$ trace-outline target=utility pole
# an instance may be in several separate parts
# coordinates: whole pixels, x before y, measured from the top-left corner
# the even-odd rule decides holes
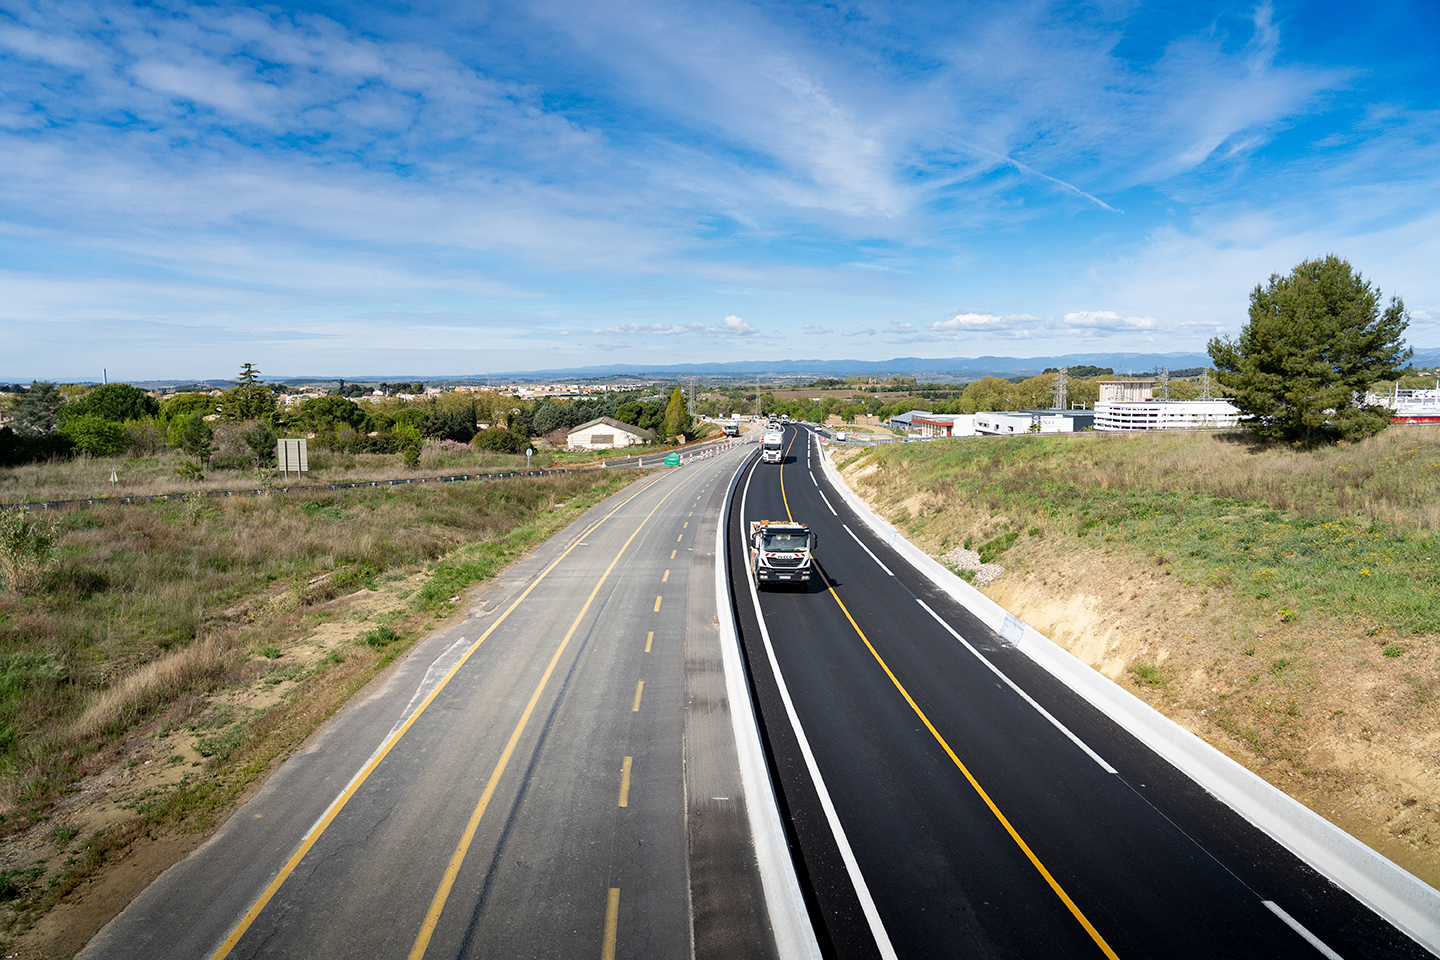
[[[1208,368],[1202,371],[1201,380],[1201,400],[1212,400],[1211,391],[1211,383]]]
[[[1158,377],[1158,383],[1160,396],[1159,399],[1163,401],[1170,401],[1169,386],[1169,375],[1168,366],[1161,368]]]
[[[1053,386],[1053,409],[1064,410],[1066,406],[1068,387],[1068,367],[1060,367],[1055,375]]]

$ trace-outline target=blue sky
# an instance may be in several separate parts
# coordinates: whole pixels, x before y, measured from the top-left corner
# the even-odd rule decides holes
[[[1337,252],[1412,311],[1411,343],[1440,347],[1440,12],[1433,0],[1378,3],[787,3],[663,0],[271,5],[0,1],[0,380],[224,377],[251,361],[267,375],[454,375],[600,364],[784,358],[879,358],[1203,350],[1207,338],[1240,330],[1251,288],[1304,259]]]

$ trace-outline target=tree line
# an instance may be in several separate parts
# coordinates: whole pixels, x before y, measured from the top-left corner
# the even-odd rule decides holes
[[[407,401],[389,397],[361,404],[337,392],[286,408],[252,363],[245,363],[228,391],[220,393],[180,393],[163,401],[129,384],[105,384],[69,400],[56,384],[39,380],[20,390],[11,407],[11,422],[0,430],[0,466],[68,456],[154,455],[174,448],[195,460],[190,476],[207,467],[274,466],[276,441],[283,436],[305,436],[320,447],[346,452],[400,454],[413,467],[425,441],[452,441],[495,452],[522,453],[537,436],[564,443],[564,433],[590,420],[607,416],[652,432],[660,441],[691,432],[694,423],[683,393],[678,387],[667,397],[615,394],[573,400],[544,398],[531,402],[489,391],[453,391]],[[217,427],[240,449],[218,457]],[[389,385],[396,393],[424,387],[423,383]]]

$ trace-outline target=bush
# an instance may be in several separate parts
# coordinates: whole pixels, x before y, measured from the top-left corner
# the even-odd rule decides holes
[[[159,415],[161,406],[157,400],[144,391],[127,384],[116,383],[99,386],[63,407],[59,418],[63,425],[78,417],[97,417],[117,424]]]
[[[374,436],[364,435],[358,435],[345,440],[337,441],[336,448],[344,452],[356,454],[393,454],[400,451],[400,438],[393,434],[386,433]]]
[[[123,452],[128,445],[125,429],[120,423],[96,414],[83,414],[66,418],[60,432],[71,441],[75,449],[93,456],[114,456]]]
[[[523,454],[528,444],[528,437],[519,432],[496,426],[480,432],[471,443],[476,449],[513,454]]]
[[[278,463],[277,451],[278,435],[270,423],[264,420],[258,420],[240,432],[239,437],[250,450],[254,462],[260,467],[274,467]]]
[[[140,457],[157,455],[168,449],[167,431],[164,423],[157,418],[145,418],[127,421],[123,428],[126,439],[126,451],[132,456]]]

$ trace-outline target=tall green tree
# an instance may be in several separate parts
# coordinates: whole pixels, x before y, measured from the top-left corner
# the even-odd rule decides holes
[[[44,436],[52,434],[56,431],[58,417],[65,400],[55,383],[47,381],[33,381],[27,391],[18,398],[13,407],[15,433],[22,436]]]
[[[663,438],[668,439],[683,433],[689,433],[692,425],[692,418],[689,412],[683,390],[678,386],[673,390],[665,409],[663,424]]]
[[[257,420],[276,411],[276,403],[274,394],[259,378],[260,371],[250,363],[243,363],[236,380],[232,382],[234,388],[226,397],[225,409],[235,420],[246,421]]]
[[[1237,338],[1213,338],[1207,346],[1220,382],[1244,416],[1242,424],[1266,442],[1286,442],[1302,446],[1343,439],[1354,440],[1377,433],[1389,424],[1389,410],[1364,404],[1365,393],[1375,381],[1394,377],[1413,354],[1401,341],[1410,319],[1398,295],[1381,311],[1381,294],[1342,258],[1330,255],[1298,264],[1287,277],[1273,274],[1266,285],[1257,285],[1250,297],[1249,320]]]

